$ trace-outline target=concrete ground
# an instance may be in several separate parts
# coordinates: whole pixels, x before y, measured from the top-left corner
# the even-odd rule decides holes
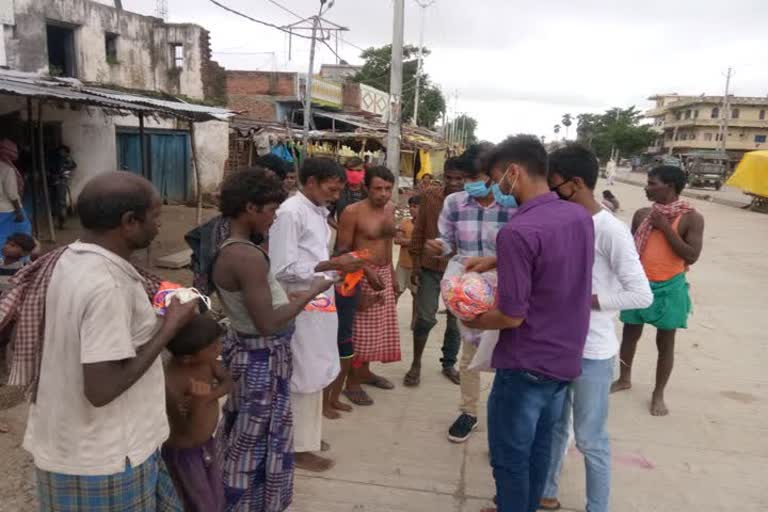
[[[751,201],[751,197],[745,194],[739,189],[725,185],[719,190],[710,187],[704,188],[689,188],[684,191],[683,195],[690,199],[701,199],[723,205],[728,206],[742,207],[748,205]],[[644,186],[647,182],[647,174],[642,172],[629,172],[629,168],[620,168],[617,176],[617,180],[629,184],[636,184]]]
[[[614,454],[612,506],[613,512],[713,512],[718,511],[763,512],[768,510],[768,490],[765,485],[768,462],[768,378],[765,371],[768,324],[765,306],[768,271],[768,216],[708,202],[691,200],[706,218],[704,253],[689,275],[695,310],[688,330],[678,335],[676,368],[666,397],[672,414],[663,418],[650,417],[648,410],[655,360],[653,332],[648,330],[637,352],[634,389],[612,397],[610,424]],[[421,388],[404,388],[401,383],[411,357],[410,300],[405,295],[399,307],[404,362],[374,368],[397,383],[394,391],[371,390],[375,406],[356,409],[341,420],[326,421],[324,437],[331,445],[337,467],[322,475],[298,472],[293,512],[475,512],[489,505],[495,490],[489,466],[485,424],[485,403],[492,377],[488,373],[483,379],[480,430],[463,446],[447,441],[445,432],[456,416],[459,389],[439,374],[440,341],[445,317],[441,316],[425,354]],[[19,447],[27,411],[24,405],[0,412],[0,420],[9,422],[13,432],[0,435],[0,511],[16,512],[34,510],[32,467],[27,454]],[[560,496],[566,511],[584,511],[584,476],[582,458],[574,449],[567,457]],[[625,208],[621,215],[627,221],[635,209],[646,204],[641,188],[618,183],[613,189]]]
[[[655,365],[653,330],[648,330],[637,352],[634,389],[612,397],[610,424],[614,454],[612,510],[618,512],[743,511],[768,511],[768,490],[765,486],[768,463],[768,378],[764,369],[766,361],[768,318],[764,311],[768,276],[768,216],[701,201],[691,201],[706,217],[704,253],[689,275],[695,310],[688,329],[677,337],[677,363],[668,392],[669,417],[651,418],[648,409]],[[440,342],[445,316],[434,330],[426,352],[421,387],[413,390],[400,385],[410,359],[410,300],[399,304],[404,362],[378,367],[382,374],[398,382],[394,391],[370,391],[376,402],[372,407],[357,409],[340,420],[326,421],[324,438],[333,446],[330,454],[337,459],[337,467],[321,476],[302,472],[297,476],[295,512],[370,512],[477,511],[489,505],[495,490],[488,461],[484,408],[492,377],[484,376],[481,427],[464,446],[449,443],[445,433],[457,414],[458,388],[439,375]],[[582,457],[572,449],[565,464],[560,498],[566,511],[584,511],[584,475]],[[618,184],[613,189],[625,209],[620,215],[626,220],[646,201],[639,187]]]

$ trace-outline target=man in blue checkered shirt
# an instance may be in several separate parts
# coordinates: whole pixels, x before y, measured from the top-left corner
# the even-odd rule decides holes
[[[497,184],[501,176],[490,176],[482,164],[482,154],[492,148],[492,145],[472,145],[458,160],[457,165],[465,175],[464,190],[450,195],[446,198],[438,222],[439,238],[425,242],[425,252],[434,255],[454,255],[454,260],[462,261],[469,257],[496,256],[496,235],[499,230],[516,211],[517,204],[512,196],[502,194]],[[477,350],[477,340],[467,340],[472,334],[466,328],[462,328],[462,354],[459,367],[461,392],[460,415],[449,429],[448,440],[459,443],[466,441],[477,427],[478,421],[477,407],[480,391],[480,372],[467,369]]]

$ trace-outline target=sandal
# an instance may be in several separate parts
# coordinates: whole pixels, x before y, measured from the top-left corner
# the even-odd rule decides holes
[[[539,505],[539,510],[555,511],[561,509],[561,503],[555,498],[541,498]]]
[[[362,390],[344,390],[343,393],[347,398],[351,402],[356,405],[361,406],[368,406],[373,405],[373,401],[370,397],[365,391],[361,389]]]
[[[371,379],[363,383],[377,388],[385,390],[390,390],[395,388],[394,384],[388,380],[382,377],[377,375],[373,375]]]
[[[403,384],[407,387],[416,387],[420,385],[420,372],[414,372],[413,370],[409,370],[406,374],[404,378]]]

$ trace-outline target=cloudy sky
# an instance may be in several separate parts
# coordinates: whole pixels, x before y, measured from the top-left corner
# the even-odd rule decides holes
[[[436,0],[426,11],[425,45],[433,51],[425,63],[426,70],[450,100],[450,113],[466,112],[479,120],[479,136],[496,142],[508,134],[524,132],[553,138],[553,127],[565,113],[598,112],[614,106],[648,108],[647,96],[663,92],[722,94],[727,67],[736,69],[731,90],[738,95],[768,96],[768,36],[764,30],[768,14],[768,0],[476,0]],[[215,58],[228,69],[292,70],[307,71],[310,44],[304,40],[294,39],[292,60],[288,61],[288,40],[285,34],[238,17],[205,0],[168,0],[170,22],[196,22],[210,29]],[[392,0],[337,0],[325,18],[349,28],[340,44],[340,56],[351,63],[360,63],[358,47],[378,46],[392,41]],[[226,5],[279,26],[293,23],[298,19],[268,0],[219,0]],[[414,0],[406,0],[405,43],[418,44],[420,9]],[[303,17],[317,12],[319,0],[274,0]],[[124,9],[153,15],[155,0],[123,0]],[[316,64],[336,62],[333,53],[321,45]]]

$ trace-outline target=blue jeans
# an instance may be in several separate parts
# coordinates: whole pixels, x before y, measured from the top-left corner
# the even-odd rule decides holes
[[[569,434],[569,426],[572,413],[576,443],[577,447],[584,456],[586,475],[587,512],[608,512],[609,506],[611,463],[610,442],[606,427],[609,405],[610,387],[613,379],[614,365],[614,358],[603,360],[582,359],[582,374],[568,388],[560,417],[553,431],[551,462],[543,497],[556,498],[558,491],[558,485]]]
[[[494,478],[496,485],[496,498],[499,512],[536,512],[541,498],[550,461],[552,430],[562,410],[567,382],[557,381],[524,371],[497,369],[488,404],[488,437]]]

